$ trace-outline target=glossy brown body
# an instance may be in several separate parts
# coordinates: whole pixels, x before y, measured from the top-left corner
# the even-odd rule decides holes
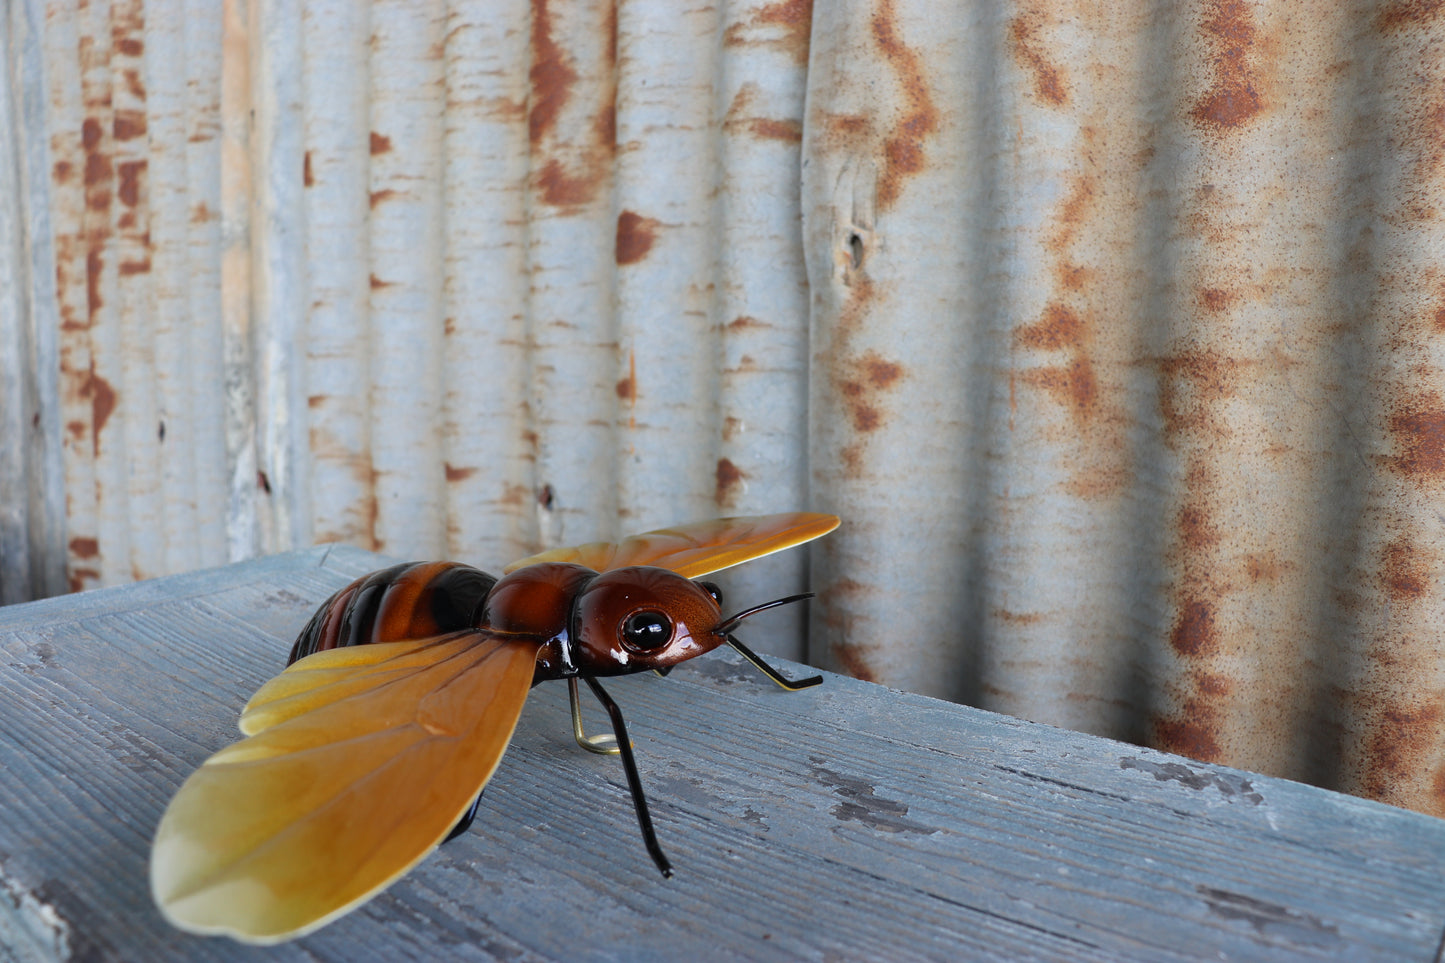
[[[723,622],[717,600],[706,588],[665,568],[630,566],[601,573],[574,563],[546,562],[530,565],[498,579],[470,566],[452,562],[406,563],[366,575],[337,592],[320,607],[294,642],[288,664],[313,653],[343,646],[410,640],[476,627],[493,637],[511,637],[540,644],[534,683],[557,678],[610,676],[670,667],[726,643],[726,635],[715,631]],[[630,643],[624,626],[638,613],[658,613],[669,623],[672,632],[646,649]]]
[[[288,658],[287,665],[316,652],[353,645],[423,638],[476,626],[482,604],[498,579],[471,566],[453,562],[416,562],[399,564],[357,579],[324,602],[298,635]]]

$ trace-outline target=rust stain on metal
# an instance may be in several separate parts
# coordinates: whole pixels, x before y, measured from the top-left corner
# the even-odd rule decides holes
[[[1200,671],[1191,677],[1197,691],[1203,695],[1216,699],[1224,698],[1232,692],[1235,686],[1233,680],[1221,674],[1211,673]]]
[[[1182,656],[1195,659],[1218,650],[1219,644],[1213,608],[1207,601],[1197,598],[1186,598],[1171,631],[1169,640],[1172,648]]]
[[[143,181],[148,165],[146,160],[123,162],[117,165],[118,185],[115,193],[122,203],[128,207],[134,208],[139,204]]]
[[[1382,554],[1381,582],[1392,599],[1399,602],[1413,601],[1425,595],[1429,588],[1434,567],[1430,558],[1405,535],[1392,541],[1384,547]]]
[[[1077,313],[1065,304],[1053,303],[1046,307],[1040,320],[1019,330],[1014,339],[1023,346],[1044,350],[1055,350],[1081,347],[1084,343],[1084,323]]]
[[[152,261],[148,258],[138,260],[130,260],[122,261],[119,265],[119,274],[122,276],[132,276],[140,274],[149,273],[152,268]]]
[[[1048,250],[1058,258],[1058,265],[1055,270],[1066,288],[1075,289],[1082,287],[1085,271],[1069,262],[1069,255],[1082,227],[1095,207],[1097,200],[1095,177],[1089,173],[1078,173],[1072,176],[1068,192],[1061,206],[1045,243]]]
[[[724,31],[724,45],[728,47],[773,47],[786,51],[797,64],[807,64],[810,46],[813,0],[780,0],[759,10],[750,19],[731,24]]]
[[[1043,389],[1082,421],[1093,420],[1098,410],[1099,387],[1093,364],[1087,356],[1080,356],[1064,365],[1043,367],[1023,372],[1021,376],[1025,383]]]
[[[601,147],[610,154],[616,154],[616,115],[618,50],[619,44],[618,13],[618,0],[612,0],[605,5],[602,31],[607,40],[604,50],[605,68],[604,101],[593,121],[594,133]]]
[[[530,141],[535,147],[555,125],[560,112],[570,96],[572,86],[578,77],[561,48],[553,39],[549,0],[533,0],[533,13],[531,27],[532,66],[530,70],[531,104],[528,121]]]
[[[475,467],[456,467],[448,462],[444,462],[445,480],[450,483],[462,481],[474,475],[478,469]]]
[[[93,454],[98,455],[100,450],[100,436],[116,406],[117,394],[107,380],[95,373],[92,367],[82,392],[90,398],[92,409],[91,431],[93,448]]]
[[[611,98],[598,111],[593,124],[594,134],[599,145],[609,154],[615,154],[616,148],[616,88],[614,83],[611,89]]]
[[[836,140],[851,141],[867,135],[871,129],[871,121],[866,115],[857,114],[824,113],[822,119],[823,130],[827,140],[832,141]]]
[[[303,185],[306,187],[314,186],[315,182],[312,163],[312,151],[306,150],[303,156]]]
[[[116,110],[112,126],[113,135],[116,140],[125,141],[144,136],[147,132],[147,121],[146,116],[143,112],[135,110]]]
[[[607,37],[608,41],[603,50],[606,65],[610,72],[617,67],[618,60],[619,38],[619,27],[618,4],[621,0],[610,0],[604,7],[603,15],[602,34]]]
[[[398,282],[389,282],[382,279],[373,273],[369,275],[369,285],[372,290],[379,290],[394,286]]]
[[[103,250],[105,238],[102,234],[99,238],[93,238],[86,256],[87,305],[89,316],[92,320],[104,303],[100,293],[100,287],[104,266]]]
[[[1260,78],[1251,61],[1256,42],[1253,7],[1243,0],[1213,0],[1208,7],[1210,13],[1201,25],[1212,54],[1213,83],[1189,113],[1199,125],[1221,133],[1246,125],[1265,108]]]
[[[1445,720],[1445,709],[1438,703],[1386,708],[1375,722],[1362,783],[1363,792],[1367,797],[1389,802],[1401,797],[1401,787],[1415,783],[1415,776],[1437,751],[1442,724]]]
[[[1158,719],[1154,720],[1155,744],[1158,748],[1202,761],[1218,761],[1221,755],[1221,749],[1217,741],[1218,721],[1216,708],[1203,700],[1195,698],[1186,701],[1178,716],[1170,719]]]
[[[382,203],[395,197],[403,196],[403,192],[393,189],[388,188],[370,192],[369,197],[369,206],[373,211]]]
[[[907,107],[904,114],[885,139],[882,149],[884,164],[878,180],[877,204],[880,210],[889,208],[898,198],[907,179],[923,170],[926,164],[924,145],[927,138],[939,129],[939,117],[918,54],[903,43],[895,24],[894,0],[880,0],[870,22],[874,39],[898,79]]]
[[[720,507],[729,507],[746,479],[746,474],[730,460],[726,458],[720,458],[717,463],[715,474],[715,502]]]
[[[1407,125],[1409,133],[1403,136],[1400,153],[1410,159],[1410,170],[1404,178],[1399,217],[1408,222],[1431,222],[1439,219],[1441,170],[1445,167],[1445,94],[1438,84],[1421,84],[1423,90],[1408,92],[1404,98],[1408,115]]]
[[[1055,107],[1066,105],[1069,101],[1069,91],[1061,69],[1048,59],[1035,36],[1042,25],[1040,16],[1034,12],[1016,17],[1010,22],[1009,35],[1015,58],[1033,74],[1035,90],[1040,99]]]
[[[895,362],[884,359],[873,352],[869,352],[859,361],[859,366],[868,385],[875,389],[885,389],[891,387],[904,373],[902,366]]]
[[[853,338],[866,316],[874,297],[872,282],[861,266],[852,267],[844,266],[843,281],[848,290],[847,298],[839,308],[835,339],[822,356],[823,368],[830,373],[830,382],[855,428],[864,432],[876,429],[882,422],[882,417],[874,402],[873,394],[862,380],[864,374],[859,368],[860,359],[850,356],[850,348]],[[855,439],[853,443],[844,446],[838,455],[845,478],[861,478],[865,468],[862,439]]]
[[[741,331],[751,329],[764,329],[771,328],[774,326],[749,315],[741,315],[725,325],[725,329],[731,331]]]
[[[1094,366],[1087,349],[1092,337],[1087,324],[1080,314],[1065,304],[1055,302],[1047,305],[1039,321],[1018,330],[1014,338],[1018,345],[1038,350],[1071,352],[1072,357],[1064,364],[1043,366],[1024,371],[1019,376],[1024,383],[1044,390],[1071,413],[1078,422],[1087,423],[1096,419],[1100,409],[1099,402],[1100,390]]]
[[[82,124],[82,140],[86,155],[84,182],[88,188],[108,181],[113,174],[110,156],[97,149],[103,137],[103,129],[99,120],[95,118],[87,118]],[[97,203],[88,192],[87,199],[87,206],[93,209],[107,209],[109,205],[108,196],[103,203]]]
[[[387,153],[392,150],[392,142],[390,138],[372,130],[370,134],[370,154],[374,156]]]
[[[99,554],[99,546],[97,538],[87,537],[74,537],[69,540],[69,549],[72,556],[76,558],[96,558]]]
[[[381,551],[384,547],[384,543],[377,534],[380,512],[380,501],[377,496],[377,482],[380,474],[367,456],[366,460],[357,464],[357,475],[364,480],[365,487],[364,502],[366,522],[362,535],[365,547],[373,551]]]
[[[830,647],[831,654],[846,674],[862,681],[875,681],[876,675],[867,659],[868,647],[843,641],[841,637],[834,639]]]
[[[747,120],[747,130],[755,137],[759,139],[772,140],[794,143],[802,143],[802,126],[800,122],[795,120],[781,120],[765,118],[752,118]]]
[[[1176,436],[1184,430],[1201,428],[1208,419],[1208,406],[1231,396],[1235,393],[1242,372],[1255,366],[1254,362],[1240,360],[1204,351],[1186,351],[1160,359],[1159,404],[1164,421],[1166,436]]]
[[[1400,2],[1388,4],[1378,14],[1376,23],[1379,30],[1388,33],[1410,28],[1422,27],[1437,19],[1445,9],[1445,0],[1404,0]]]
[[[1117,429],[1129,419],[1105,405],[1105,390],[1094,360],[1095,325],[1087,309],[1074,306],[1080,292],[1086,291],[1094,272],[1074,262],[1073,248],[1097,203],[1096,178],[1086,170],[1075,174],[1045,236],[1044,245],[1053,258],[1054,292],[1037,320],[1016,330],[1013,340],[1016,347],[1035,351],[1063,353],[1064,357],[1010,374],[1011,412],[1017,407],[1014,393],[1017,382],[1041,390],[1070,416],[1077,438],[1090,440],[1079,464],[1066,483],[1066,491],[1076,497],[1096,500],[1116,493],[1129,484],[1129,472],[1111,455],[1124,445]]]
[[[875,352],[870,351],[845,363],[846,374],[838,383],[840,395],[847,409],[854,428],[862,432],[872,432],[883,425],[883,416],[877,405],[878,395],[891,389],[905,374],[905,369],[896,362],[885,359]]]
[[[585,204],[594,198],[598,184],[588,175],[573,175],[567,172],[559,160],[553,157],[547,161],[537,178],[544,200],[550,204],[563,207]]]
[[[1045,619],[1045,614],[1036,612],[1017,612],[1003,608],[994,608],[991,612],[991,616],[999,621],[1014,625],[1034,625],[1042,623]]]
[[[67,578],[69,590],[74,593],[84,591],[87,582],[93,583],[100,578],[100,572],[95,568],[69,566]]]
[[[1201,306],[1206,310],[1212,313],[1218,313],[1227,310],[1234,302],[1237,296],[1234,292],[1212,287],[1206,287],[1199,290],[1198,295]]]
[[[630,210],[624,210],[618,215],[615,244],[615,260],[619,266],[637,263],[646,257],[655,242],[660,221],[650,218],[644,217]]]
[[[1180,510],[1177,519],[1177,526],[1182,544],[1189,552],[1197,552],[1215,546],[1220,540],[1220,534],[1209,513],[1207,501],[1198,492],[1191,490],[1189,498]]]
[[[1245,559],[1246,572],[1252,583],[1269,583],[1276,582],[1289,573],[1297,571],[1299,566],[1295,563],[1281,560],[1274,552],[1261,555],[1247,555]]]
[[[744,132],[758,139],[800,143],[802,139],[802,124],[795,119],[776,119],[751,115],[750,108],[759,91],[757,84],[750,82],[742,85],[730,104],[722,125],[724,130],[733,133]]]
[[[617,396],[630,404],[636,400],[638,386],[637,381],[635,351],[629,350],[629,374],[617,382],[616,389]]]
[[[1426,476],[1433,477],[1445,472],[1445,405],[1438,394],[1430,393],[1417,395],[1402,404],[1400,410],[1388,419],[1389,432],[1395,443],[1398,454],[1387,459],[1387,464],[1400,474],[1416,477]]]

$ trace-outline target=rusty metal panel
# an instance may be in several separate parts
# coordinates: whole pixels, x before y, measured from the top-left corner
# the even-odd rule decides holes
[[[0,591],[5,599],[120,582],[319,541],[493,565],[536,549],[706,516],[814,507],[846,519],[813,553],[813,659],[888,684],[1445,813],[1445,678],[1440,667],[1442,402],[1442,17],[1433,5],[1359,2],[1302,10],[1286,3],[972,4],[948,10],[916,0],[744,0],[686,10],[667,3],[272,0],[29,0],[7,7],[3,107],[22,136],[0,142],[0,335],[5,353],[0,471]],[[807,558],[791,552],[742,568],[725,587],[743,599],[802,588]],[[803,612],[769,613],[780,636],[801,638]]]
[[[814,25],[803,202],[815,329],[811,457],[816,505],[849,520],[819,551],[824,594],[813,654],[860,675],[1049,722],[1310,781],[1445,815],[1445,677],[1441,673],[1440,288],[1441,17],[1416,5],[1149,4],[1127,10],[1018,3],[941,20],[932,4],[884,0],[819,7]]]
[[[38,40],[42,27],[42,11],[35,4],[10,4],[0,15],[0,56],[6,69],[0,73],[0,438],[6,440],[0,446],[0,604],[65,591],[64,505],[61,469],[59,412],[51,400],[57,395],[57,321],[49,210],[35,186],[49,179],[44,131],[44,63]]]
[[[447,556],[485,561],[520,558],[536,544],[538,503],[534,470],[535,436],[530,425],[527,320],[530,291],[528,265],[529,73],[532,65],[531,12],[527,3],[479,1],[452,6],[446,40],[445,179],[449,214],[444,219],[444,308],[447,350],[443,359],[443,423]]]
[[[304,376],[307,387],[305,415],[310,472],[307,482],[313,539],[376,547],[376,512],[368,425],[370,376],[369,308],[371,263],[368,227],[370,206],[370,88],[365,79],[371,28],[368,8],[365,4],[309,2],[303,5],[301,82],[304,95],[301,106],[304,139],[301,163],[303,191],[298,228],[304,238],[305,308]]]
[[[29,4],[40,38],[35,79],[44,101],[29,123],[54,162],[36,196],[54,246],[39,274],[54,279],[49,325],[60,380],[38,405],[64,432],[53,453],[64,483],[7,486],[6,509],[31,493],[48,492],[64,507],[65,573],[78,590],[320,541],[342,540],[408,557],[449,556],[494,565],[544,547],[712,515],[797,508],[805,499],[806,292],[796,198],[808,32],[806,7],[753,3],[674,16],[663,5],[443,2],[429,4],[178,0]],[[805,558],[769,560],[751,578],[802,586]],[[22,446],[7,445],[7,471],[27,456]],[[791,649],[801,656],[801,623],[793,612]],[[18,597],[59,589],[17,586]],[[14,317],[44,317],[20,303]]]

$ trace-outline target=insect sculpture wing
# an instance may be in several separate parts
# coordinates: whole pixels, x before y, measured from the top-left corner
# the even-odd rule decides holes
[[[544,552],[513,563],[505,568],[506,573],[538,562],[572,562],[600,571],[633,565],[651,565],[666,568],[688,578],[696,578],[801,544],[831,532],[840,524],[837,516],[814,513],[784,513],[765,516],[727,518],[658,530],[626,538],[616,543],[598,542]]]
[[[532,681],[537,643],[504,641],[474,630],[415,641],[373,644],[319,652],[293,665],[257,691],[240,718],[247,737],[213,755],[180,787],[157,828],[151,859],[152,893],[165,916],[177,927],[199,933],[225,933],[249,942],[276,942],[313,930],[360,903],[415,865],[441,841],[494,771],[508,743]]]
[[[507,747],[531,684],[542,639],[497,634],[483,627],[432,636],[326,649],[302,658],[257,690],[240,717],[244,738],[212,755],[179,789],[157,827],[151,858],[151,891],[165,918],[181,929],[204,934],[226,934],[250,943],[276,943],[312,931],[367,900],[415,865],[443,841],[491,776]],[[507,570],[538,561],[574,561],[599,571],[636,564],[665,567],[691,578],[817,538],[839,524],[832,515],[794,514],[713,521],[532,557]]]

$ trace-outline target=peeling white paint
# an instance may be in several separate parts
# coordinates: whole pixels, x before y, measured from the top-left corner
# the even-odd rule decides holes
[[[40,898],[12,875],[10,868],[0,861],[0,954],[7,963],[55,963],[69,959],[71,955],[69,926],[54,907]]]

